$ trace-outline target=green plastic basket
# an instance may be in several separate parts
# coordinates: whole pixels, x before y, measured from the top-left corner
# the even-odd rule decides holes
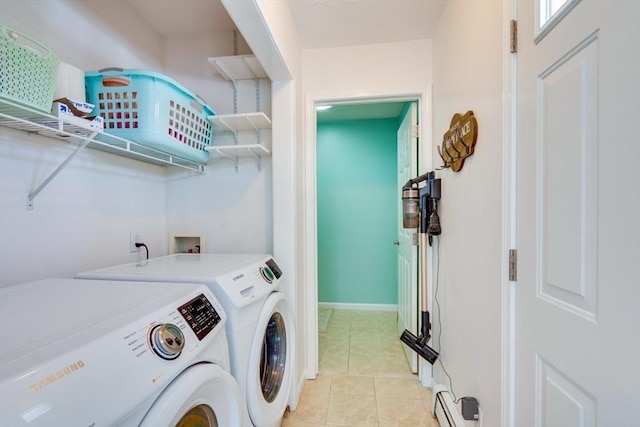
[[[57,56],[45,46],[29,37],[5,26],[0,26],[0,96],[23,105],[50,113],[52,104],[59,63]]]

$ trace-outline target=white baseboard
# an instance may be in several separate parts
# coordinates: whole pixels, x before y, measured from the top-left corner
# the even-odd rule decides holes
[[[443,427],[465,427],[465,422],[459,412],[455,403],[446,386],[437,383],[432,390],[432,402],[431,407],[432,415],[437,418],[440,426]]]
[[[347,303],[329,303],[319,302],[317,307],[326,309],[331,308],[335,309],[356,310],[386,311],[398,311],[398,308],[397,304],[369,304]]]

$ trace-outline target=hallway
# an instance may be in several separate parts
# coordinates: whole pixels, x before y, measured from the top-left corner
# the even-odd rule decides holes
[[[359,426],[437,427],[438,423],[430,414],[431,390],[421,386],[416,375],[411,373],[396,332],[396,311],[378,311],[319,308],[318,324],[319,332],[319,373],[317,379],[306,381],[297,411],[285,414],[282,427]]]

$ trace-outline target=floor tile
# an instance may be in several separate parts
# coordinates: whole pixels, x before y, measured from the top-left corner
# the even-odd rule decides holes
[[[297,410],[286,414],[281,427],[342,427],[365,426],[386,427],[390,426],[405,427],[438,427],[437,421],[430,416],[431,390],[421,386],[416,375],[412,374],[396,329],[397,313],[388,311],[332,309],[319,310],[318,359],[319,374],[316,379],[306,381]]]
[[[336,394],[332,393],[330,397],[328,410],[326,420],[327,424],[342,424],[352,426],[378,426],[377,417],[376,400],[375,396],[364,396],[345,394]]]
[[[303,394],[308,395],[315,396],[329,394],[331,389],[332,377],[324,374],[319,374],[316,379],[310,380],[306,380],[304,385]]]
[[[323,355],[319,362],[319,371],[322,373],[342,373],[346,374],[349,370],[349,353],[330,353]]]
[[[349,326],[329,324],[324,332],[325,337],[340,338],[349,338],[351,333],[351,329]]]
[[[422,400],[403,399],[384,397],[377,397],[378,422],[380,426],[399,427],[431,427],[434,420],[430,413],[427,403]]]
[[[331,383],[331,394],[343,394],[366,395],[374,396],[375,393],[373,377],[361,376],[336,376]]]
[[[350,353],[356,353],[365,357],[366,357],[372,352],[376,354],[380,354],[383,350],[383,346],[379,339],[372,339],[371,338],[364,340],[352,340],[349,347]]]
[[[291,424],[284,424],[284,420],[288,423],[296,422],[297,423],[310,423],[325,424],[330,396],[329,394],[317,395],[303,393],[295,411],[285,413],[285,416],[283,420],[283,425],[293,425]]]
[[[323,423],[317,424],[319,423],[311,423],[303,421],[298,421],[290,419],[283,419],[283,421],[281,425],[281,427],[324,427],[327,425]]]
[[[342,352],[348,353],[350,348],[350,340],[348,336],[343,337],[325,337],[323,346],[320,350],[320,353],[323,354],[329,352],[329,353]]]
[[[390,378],[383,377],[374,379],[375,391],[377,397],[386,397],[408,399],[422,400],[422,396],[420,393],[420,385],[416,380],[400,378]]]

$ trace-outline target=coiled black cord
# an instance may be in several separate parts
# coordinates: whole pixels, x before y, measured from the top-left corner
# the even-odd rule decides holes
[[[148,261],[149,257],[149,251],[147,245],[143,243],[135,243],[135,247],[139,248],[140,247],[144,247],[146,251],[146,258]]]

